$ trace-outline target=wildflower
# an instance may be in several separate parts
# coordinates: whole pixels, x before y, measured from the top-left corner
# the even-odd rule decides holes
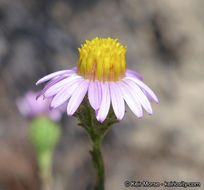
[[[48,117],[44,116],[40,116],[35,118],[30,122],[29,133],[29,139],[32,144],[34,149],[35,149],[37,161],[38,161],[39,173],[39,174],[41,181],[42,188],[40,189],[51,189],[52,172],[53,158],[54,150],[56,146],[59,142],[61,134],[61,129],[60,125],[59,125],[53,121],[51,121]]]
[[[51,120],[56,121],[60,120],[63,113],[65,109],[61,106],[57,109],[50,110],[49,106],[51,102],[52,99],[51,98],[43,100],[43,97],[40,97],[37,101],[36,98],[37,94],[39,94],[39,92],[28,91],[23,97],[17,99],[16,103],[19,110],[21,114],[27,118],[31,119],[35,117],[44,115],[48,116]]]
[[[148,114],[152,114],[152,108],[150,102],[154,101],[158,103],[158,99],[154,92],[144,83],[141,75],[131,70],[126,69],[126,59],[125,61],[126,48],[117,41],[117,39],[106,38],[99,38],[97,37],[91,41],[86,41],[86,43],[79,48],[79,58],[77,67],[74,67],[68,70],[63,70],[52,73],[44,77],[37,81],[36,85],[49,81],[44,88],[39,94],[40,97],[42,95],[46,98],[52,98],[51,105],[52,108],[56,108],[69,100],[67,107],[67,113],[69,116],[73,115],[83,100],[88,91],[88,97],[90,104],[95,111],[97,120],[102,123],[106,119],[111,103],[116,117],[119,121],[124,117],[125,109],[125,101],[134,114],[139,118],[143,117],[143,112],[142,108],[144,108]]]

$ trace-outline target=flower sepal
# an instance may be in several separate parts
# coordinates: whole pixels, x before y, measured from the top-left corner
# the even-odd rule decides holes
[[[86,96],[76,112],[75,112],[73,116],[77,118],[80,122],[79,121],[78,125],[84,128],[87,132],[89,136],[93,138],[98,138],[96,137],[101,136],[102,139],[110,127],[114,124],[119,122],[116,117],[112,108],[113,107],[111,107],[107,116],[107,117],[103,123],[99,122],[96,118],[96,114],[94,109],[93,109],[89,103],[88,98],[87,96]]]

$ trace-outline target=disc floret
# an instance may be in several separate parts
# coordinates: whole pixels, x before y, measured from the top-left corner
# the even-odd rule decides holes
[[[81,48],[77,49],[79,50],[78,73],[79,74],[85,78],[91,80],[96,81],[94,80],[105,81],[117,81],[124,77],[125,76],[126,62],[125,57],[126,51],[126,47],[124,47],[121,43],[117,42],[117,39],[107,38],[101,38],[97,37],[90,41],[86,40],[86,43],[81,45]]]

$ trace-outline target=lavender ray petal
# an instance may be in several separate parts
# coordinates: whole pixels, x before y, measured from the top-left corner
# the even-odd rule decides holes
[[[131,89],[132,88],[128,88],[130,87],[122,81],[121,80],[118,84],[122,93],[124,99],[127,104],[134,114],[139,118],[140,118],[144,115],[143,114],[142,108],[140,103],[132,92]]]
[[[100,84],[96,81],[91,81],[89,86],[88,93],[88,97],[90,104],[93,108],[95,110],[99,109],[99,108],[101,101],[101,88]]]
[[[75,80],[82,78],[80,76],[73,74],[73,75],[69,77],[64,79],[64,80],[59,81],[61,82],[56,83],[48,89],[46,91],[44,94],[44,95],[46,98],[51,97],[55,95],[63,88],[68,85],[70,85],[70,83],[71,81],[71,85]]]
[[[70,70],[60,70],[62,71],[58,71],[47,75],[40,79],[36,82],[36,85],[38,85],[47,81],[58,76],[61,76],[63,74],[68,73],[66,74],[70,73],[70,74],[76,71]]]
[[[141,88],[141,89],[150,102],[154,101],[154,98],[153,100],[152,96],[149,95],[145,90]]]
[[[102,123],[106,118],[108,114],[110,106],[110,98],[109,85],[106,81],[105,85],[104,83],[101,83],[102,93],[102,98],[100,107],[97,113],[97,116],[96,117],[98,121]]]
[[[126,71],[125,75],[128,77],[135,77],[142,81],[143,81],[143,79],[142,75],[141,75],[138,73],[132,70],[126,69]]]
[[[77,66],[73,67],[69,70],[77,71]]]
[[[129,86],[131,90],[138,99],[141,104],[143,107],[147,112],[147,113],[151,115],[153,113],[151,105],[148,99],[143,92],[139,87],[139,86],[132,81],[128,79],[124,79],[124,82]]]
[[[61,113],[57,110],[53,110],[51,111],[50,111],[48,115],[50,116],[48,117],[52,119],[51,120],[58,122],[61,118],[62,117],[62,113]]]
[[[112,82],[110,84],[110,88],[111,100],[114,112],[118,120],[122,120],[122,119],[124,116],[125,110],[125,106],[123,97],[121,92],[119,86],[116,86],[118,85]]]
[[[97,90],[98,96],[98,109],[100,107],[102,99],[102,91],[101,82],[97,81],[96,80],[98,91]]]
[[[159,101],[156,95],[145,83],[140,80],[136,79],[138,78],[130,77],[125,77],[125,79],[129,79],[133,81],[141,88],[146,91],[149,95],[150,96],[151,96],[153,100],[157,103],[159,102]]]
[[[58,82],[68,77],[65,76],[61,76],[56,79],[54,79],[48,82],[43,89],[44,90],[42,90],[37,94],[36,99],[37,99],[42,95],[46,92],[45,91]]]
[[[71,115],[75,114],[74,113],[77,109],[83,100],[85,95],[86,95],[89,85],[89,81],[87,80],[83,80],[79,85],[77,89],[75,90],[70,99],[67,107],[67,114],[71,116]]]
[[[80,82],[82,82],[83,79],[76,79],[74,84],[73,85],[71,81],[68,86],[67,84],[66,87],[65,87],[58,92],[54,97],[51,103],[51,107],[54,108],[55,108],[61,105],[70,98],[70,97],[78,86]]]

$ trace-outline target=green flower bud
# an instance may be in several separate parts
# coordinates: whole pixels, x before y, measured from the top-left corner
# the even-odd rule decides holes
[[[29,132],[30,139],[37,152],[40,153],[50,151],[52,151],[54,147],[55,147],[59,140],[61,132],[60,130],[60,126],[52,121],[46,117],[42,116],[43,117],[38,117],[31,121],[30,125]]]

